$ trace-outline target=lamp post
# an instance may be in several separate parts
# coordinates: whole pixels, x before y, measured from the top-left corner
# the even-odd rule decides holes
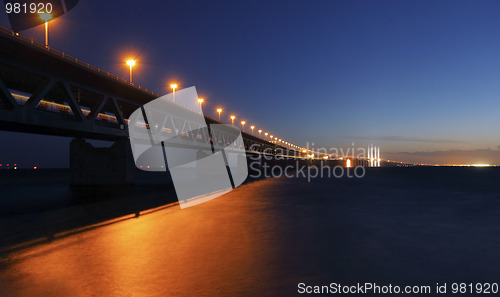
[[[246,123],[246,121],[241,121],[242,129],[243,132],[244,130],[244,126]]]
[[[48,23],[52,18],[51,14],[47,13],[42,13],[41,15],[40,13],[40,18],[45,21],[45,46],[48,50]]]
[[[175,89],[177,88],[177,84],[173,83],[175,84],[171,84],[170,86],[173,90],[173,102],[175,102]]]
[[[198,102],[200,105],[200,112],[202,112],[202,105],[204,101],[204,98],[198,98]]]
[[[254,132],[253,134],[255,126],[251,125],[253,126],[250,126],[252,133],[253,136],[254,134]]]
[[[232,122],[233,127],[234,125],[234,121],[236,117],[233,115],[231,115],[230,118]]]
[[[221,112],[224,110],[222,108],[219,108],[215,110],[218,112],[219,120],[219,122],[221,122],[220,115],[221,117]]]
[[[265,132],[264,134],[267,139],[268,133],[269,132]]]
[[[262,132],[263,131],[259,129],[258,131],[259,135],[260,138],[261,136]]]
[[[127,60],[126,62],[129,67],[130,72],[129,70],[130,83],[132,83],[132,71],[133,65],[134,67],[136,63],[135,60],[131,59]]]

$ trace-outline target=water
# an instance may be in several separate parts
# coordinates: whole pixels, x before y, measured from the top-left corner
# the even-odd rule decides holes
[[[183,210],[175,206],[149,214],[39,243],[31,247],[2,254],[0,265],[0,296],[297,296],[297,284],[301,282],[311,285],[327,285],[333,282],[345,284],[360,282],[400,285],[433,285],[437,282],[497,282],[500,274],[500,211],[500,168],[381,168],[368,171],[364,179],[317,179],[308,184],[306,179],[277,178],[250,182],[222,197],[201,205]],[[107,206],[120,204],[116,199]]]

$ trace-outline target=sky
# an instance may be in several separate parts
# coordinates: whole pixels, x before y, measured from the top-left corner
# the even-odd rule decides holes
[[[401,161],[440,164],[463,163],[481,163],[500,164],[500,1],[359,1],[355,0],[225,1],[97,1],[81,0],[72,11],[50,23],[49,34],[50,45],[97,66],[128,78],[128,68],[124,61],[129,57],[135,57],[134,81],[161,94],[169,92],[168,85],[175,80],[180,88],[196,86],[199,95],[205,98],[204,113],[214,116],[216,107],[224,107],[223,119],[234,113],[237,118],[298,145],[331,148],[374,145],[381,146],[381,158]],[[0,138],[9,143],[0,147],[0,162],[36,163],[46,167],[67,167],[69,162],[69,139],[64,138],[0,132]],[[20,32],[44,41],[44,27],[40,26]],[[0,24],[9,26],[6,14],[1,13]],[[26,148],[36,144],[39,149],[26,154]]]

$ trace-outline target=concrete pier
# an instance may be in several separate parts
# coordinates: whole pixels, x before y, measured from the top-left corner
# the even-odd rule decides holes
[[[70,144],[70,154],[71,186],[104,185],[129,184],[133,183],[135,167],[129,142],[126,138],[116,141],[111,147],[103,148],[97,148],[83,139],[74,138]]]

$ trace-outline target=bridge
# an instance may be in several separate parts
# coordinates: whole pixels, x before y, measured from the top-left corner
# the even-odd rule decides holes
[[[74,184],[86,184],[104,180],[108,183],[130,182],[134,165],[131,160],[128,137],[129,118],[133,112],[161,95],[88,63],[7,28],[0,25],[0,109],[0,130],[74,137],[70,147],[70,166],[72,170]],[[303,157],[312,153],[294,144],[255,136],[242,130],[244,150],[249,154],[278,153],[292,157]],[[178,131],[195,124],[190,121],[191,115],[200,113],[175,102],[169,102],[171,110],[176,110],[176,114],[170,114],[172,127],[161,127],[166,131]],[[108,150],[94,148],[83,139],[112,140],[115,144]],[[200,138],[188,131],[178,139],[184,145],[190,141],[195,145]],[[312,159],[329,160],[335,156],[318,153],[310,155]],[[370,166],[369,159],[352,159],[352,165]],[[204,119],[208,125],[221,124],[218,120],[205,115]],[[224,137],[221,133],[214,133],[220,135],[218,139],[209,139],[215,143],[222,142]],[[110,173],[111,167],[116,168]]]

